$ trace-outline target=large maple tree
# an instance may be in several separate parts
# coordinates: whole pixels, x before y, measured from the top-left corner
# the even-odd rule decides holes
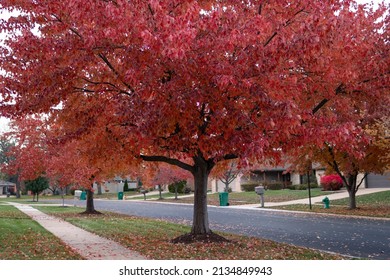
[[[210,234],[207,210],[207,182],[210,172],[218,162],[237,158],[240,165],[256,162],[277,162],[282,152],[304,143],[315,136],[321,146],[329,135],[326,129],[335,121],[333,107],[345,117],[338,119],[336,139],[341,146],[350,137],[348,133],[354,120],[348,118],[349,110],[356,110],[354,100],[369,100],[366,110],[386,107],[378,101],[385,98],[388,76],[387,42],[384,38],[387,29],[384,4],[376,12],[352,1],[269,0],[265,1],[168,1],[83,0],[53,1],[3,0],[0,8],[20,11],[20,15],[1,22],[2,30],[12,33],[0,52],[0,60],[4,72],[1,78],[2,114],[10,117],[35,112],[55,113],[55,121],[62,125],[63,140],[78,139],[99,145],[101,140],[94,131],[99,128],[105,139],[114,139],[124,157],[133,156],[138,160],[164,162],[187,170],[194,176],[195,190],[193,225],[191,232],[193,237]],[[100,158],[109,153],[103,148],[93,155]]]

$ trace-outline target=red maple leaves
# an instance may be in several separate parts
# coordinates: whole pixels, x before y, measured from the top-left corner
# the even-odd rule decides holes
[[[72,0],[59,2],[35,1],[17,1],[6,0],[1,3],[3,9],[18,9],[22,16],[1,22],[1,29],[13,32],[0,54],[2,69],[0,91],[5,102],[1,107],[3,114],[14,116],[44,112],[50,115],[51,125],[59,128],[56,137],[78,146],[89,164],[100,170],[116,170],[118,161],[134,162],[130,166],[135,166],[139,159],[162,161],[180,166],[194,174],[196,188],[204,185],[216,162],[237,157],[242,165],[247,162],[261,162],[272,157],[276,163],[284,152],[307,143],[322,145],[327,141],[342,149],[351,147],[351,143],[366,137],[363,133],[363,124],[389,112],[388,75],[389,58],[387,37],[389,16],[384,5],[374,12],[350,1],[87,1]],[[105,161],[110,165],[104,165],[100,159],[111,159],[119,154],[121,159]],[[32,32],[34,26],[39,26],[39,32]]]

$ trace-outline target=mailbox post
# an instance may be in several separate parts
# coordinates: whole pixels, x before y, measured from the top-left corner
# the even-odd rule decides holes
[[[264,192],[265,190],[263,186],[257,186],[256,188],[255,186],[255,191],[260,197],[261,208],[262,207],[264,207]]]
[[[80,199],[82,192],[81,190],[75,190],[74,195],[74,206],[76,206],[76,199]]]

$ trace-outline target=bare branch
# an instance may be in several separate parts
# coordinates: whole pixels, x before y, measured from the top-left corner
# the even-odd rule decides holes
[[[121,81],[131,92],[135,92],[134,88],[132,86],[120,79],[120,75],[119,73],[104,54],[101,53],[97,55],[104,61],[104,62],[109,68]]]

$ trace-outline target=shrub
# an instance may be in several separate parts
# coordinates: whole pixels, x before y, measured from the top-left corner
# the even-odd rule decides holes
[[[333,175],[328,175],[321,177],[321,180],[320,180],[323,191],[324,190],[330,191],[339,190],[343,187],[343,182],[342,178],[339,175],[335,174],[331,174]]]
[[[266,183],[263,185],[267,188],[265,189],[272,190],[280,190],[284,188],[284,184],[280,182],[276,182],[272,183]]]
[[[190,191],[192,191],[190,187],[186,186],[183,191],[185,193],[183,194],[188,194],[192,192]]]
[[[176,182],[169,185],[168,188],[169,192],[171,193],[175,193],[175,189],[177,188],[177,193],[181,193],[181,194],[185,193],[189,193],[190,192],[190,188],[186,188],[186,181],[184,180],[182,181]]]
[[[249,183],[245,183],[241,184],[241,186],[242,190],[246,192],[250,192],[255,190],[255,186],[256,187],[262,184],[263,183],[257,182],[247,182]]]

